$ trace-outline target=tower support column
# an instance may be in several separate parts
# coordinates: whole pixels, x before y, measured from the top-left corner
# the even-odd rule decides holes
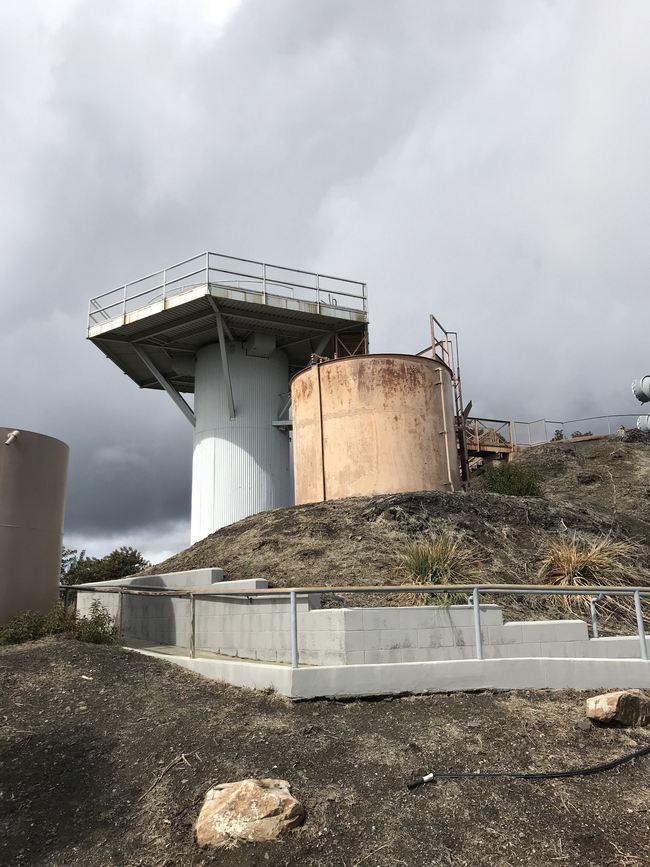
[[[282,351],[275,350],[267,357],[249,356],[241,343],[230,343],[225,347],[234,404],[234,418],[231,418],[228,396],[229,383],[223,364],[219,343],[202,347],[196,354],[194,411],[196,419],[193,450],[191,527],[191,543],[196,542],[220,528],[255,513],[291,504],[289,436],[271,424],[278,417],[279,395],[288,392],[288,359]]]

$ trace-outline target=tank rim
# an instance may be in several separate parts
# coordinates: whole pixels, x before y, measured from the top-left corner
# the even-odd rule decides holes
[[[28,434],[57,442],[64,446],[69,452],[70,448],[69,444],[57,437],[37,431],[34,431],[18,426],[13,427],[4,425],[0,425],[0,432],[7,431],[10,433],[15,430],[19,431],[21,433]],[[0,436],[2,436],[1,432]]]
[[[310,371],[317,366],[321,367],[344,362],[357,361],[361,359],[378,358],[390,358],[415,360],[424,362],[433,363],[446,369],[453,378],[453,371],[445,362],[438,358],[432,358],[428,356],[415,355],[406,353],[369,353],[362,355],[346,356],[342,358],[331,359],[307,366],[293,375],[288,382],[290,387],[296,379]]]

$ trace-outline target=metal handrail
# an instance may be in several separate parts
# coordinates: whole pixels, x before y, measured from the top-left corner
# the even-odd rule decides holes
[[[115,586],[107,587],[76,585],[60,585],[67,606],[70,591],[119,593],[117,622],[119,635],[121,620],[122,599],[124,595],[155,595],[190,599],[190,657],[195,657],[195,598],[230,597],[244,597],[250,601],[255,597],[289,597],[290,604],[291,660],[292,669],[299,667],[298,638],[297,597],[318,594],[364,593],[373,594],[393,594],[397,593],[420,594],[466,593],[472,597],[469,603],[473,609],[476,655],[477,660],[483,660],[480,602],[481,595],[550,595],[589,596],[594,639],[598,637],[597,618],[595,603],[608,596],[619,597],[631,597],[634,602],[641,658],[647,661],[649,656],[641,603],[643,598],[650,598],[650,586],[584,586],[580,588],[560,587],[553,585],[485,584],[422,584],[424,585],[372,586],[304,587],[220,590],[196,588],[180,589],[164,589],[149,585],[134,587]]]
[[[300,289],[315,293],[316,304],[327,303],[334,305],[338,296],[355,299],[361,302],[360,309],[367,312],[367,285],[362,282],[320,273],[210,252],[204,252],[120,286],[94,297],[89,303],[88,320],[90,327],[98,323],[100,316],[113,307],[122,306],[122,314],[125,315],[128,303],[151,293],[162,292],[162,300],[188,287],[187,280],[202,274],[206,284],[219,283],[219,275],[228,275],[233,278],[249,278],[238,282],[253,282],[262,286],[263,302],[267,303],[267,286],[285,287],[291,290]],[[251,273],[246,270],[236,270],[224,266],[232,262],[241,262],[261,269],[260,273]],[[199,268],[173,276],[175,269],[195,263],[202,263]],[[154,284],[139,292],[129,292],[149,280],[158,280]],[[305,275],[313,278],[311,284],[298,279],[284,279],[292,275]],[[341,288],[321,285],[321,281],[335,281]],[[110,297],[115,297],[115,301],[109,304],[99,302]],[[224,285],[234,281],[225,280]],[[329,296],[329,302],[322,300]]]

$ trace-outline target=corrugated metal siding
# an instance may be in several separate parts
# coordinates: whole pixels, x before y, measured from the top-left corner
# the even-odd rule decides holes
[[[292,502],[289,467],[289,439],[287,434],[273,427],[278,409],[278,396],[288,390],[288,365],[286,355],[276,351],[269,359],[248,357],[238,343],[227,346],[236,415],[234,419],[229,418],[225,383],[222,370],[219,346],[215,344],[204,348],[197,354],[195,396],[196,425],[194,439],[191,538],[192,543],[224,526],[261,511],[288,505]]]

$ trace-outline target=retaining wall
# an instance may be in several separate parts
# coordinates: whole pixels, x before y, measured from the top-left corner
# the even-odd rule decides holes
[[[297,594],[299,659],[302,664],[314,666],[341,666],[474,660],[476,655],[473,609],[467,605],[321,609],[319,594]],[[291,662],[289,597],[209,597],[195,596],[195,652],[208,651],[230,657],[276,663]],[[640,648],[637,636],[589,639],[586,623],[579,620],[516,622],[504,623],[502,609],[496,605],[481,605],[481,631],[484,659],[542,658],[581,659],[640,659]],[[190,645],[190,600],[161,596],[122,596],[121,629],[122,640],[184,648]],[[96,587],[149,585],[167,589],[218,589],[224,575],[221,570],[209,569],[154,576],[141,576],[118,581],[81,585],[77,609],[85,614],[96,599],[117,617],[119,595],[93,592]],[[265,589],[268,585],[262,578],[223,584],[224,589]]]

